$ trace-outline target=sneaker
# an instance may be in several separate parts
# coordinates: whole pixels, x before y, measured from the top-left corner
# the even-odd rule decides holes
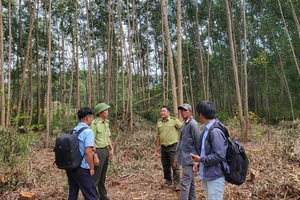
[[[175,190],[176,192],[181,191],[181,188],[177,186],[175,186]]]

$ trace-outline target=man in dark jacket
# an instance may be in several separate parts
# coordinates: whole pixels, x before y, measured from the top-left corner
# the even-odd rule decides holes
[[[177,108],[179,109],[184,122],[180,131],[180,139],[176,151],[176,159],[173,164],[176,165],[182,166],[182,174],[181,185],[182,187],[181,200],[196,200],[196,191],[194,179],[194,174],[193,169],[194,161],[191,159],[190,154],[197,154],[199,147],[199,139],[201,132],[199,128],[198,124],[192,116],[192,107],[188,104],[183,104]]]
[[[229,168],[226,161],[226,154],[228,143],[226,138],[224,134],[220,129],[216,128],[212,128],[214,124],[219,122],[215,117],[216,110],[214,105],[209,101],[203,101],[196,106],[197,112],[201,121],[205,126],[204,130],[201,134],[200,139],[200,153],[196,155],[191,154],[191,156],[195,162],[194,171],[199,171],[199,177],[202,183],[203,188],[205,193],[206,200],[222,200],[224,191],[225,182],[225,178],[222,169],[229,173]],[[208,133],[210,134],[208,138]]]

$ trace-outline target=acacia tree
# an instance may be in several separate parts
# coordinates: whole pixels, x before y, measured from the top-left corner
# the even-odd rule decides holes
[[[178,85],[178,101],[179,105],[183,104],[183,93],[182,76],[182,54],[181,29],[181,0],[177,0],[177,61],[178,65],[177,67],[178,81],[177,79]]]
[[[0,94],[1,100],[0,98],[1,106],[0,104],[1,118],[0,125],[3,127],[5,127],[5,103],[4,86],[4,72],[5,74],[4,65],[4,57],[3,40],[3,28],[2,11],[2,0],[0,0],[0,74],[1,72],[0,83],[1,87],[0,90]]]
[[[240,122],[241,129],[242,135],[242,140],[245,141],[248,139],[243,137],[245,137],[245,127],[244,122],[242,105],[241,100],[240,90],[238,74],[238,70],[235,54],[236,56],[234,45],[232,32],[233,32],[232,26],[231,15],[231,11],[229,5],[229,0],[225,0],[226,10],[227,19],[228,27],[228,39],[230,48],[230,52],[233,70],[234,74],[234,78],[236,94],[236,98],[238,106],[238,114]]]
[[[170,75],[171,88],[172,94],[173,111],[175,116],[178,117],[177,95],[176,88],[176,80],[175,75],[173,62],[173,58],[170,35],[168,20],[166,0],[161,0],[162,9],[163,17],[162,15],[164,25],[164,29],[165,37],[167,45],[167,49],[168,67]]]

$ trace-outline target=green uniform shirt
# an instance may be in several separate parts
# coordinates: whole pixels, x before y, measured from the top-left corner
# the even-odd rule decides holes
[[[93,131],[95,135],[95,147],[98,148],[102,148],[106,147],[110,144],[109,142],[109,138],[111,135],[109,127],[109,120],[105,119],[105,120],[100,119],[102,118],[97,118],[95,119],[94,119],[90,127]]]
[[[178,142],[178,130],[181,128],[182,124],[177,118],[173,117],[168,117],[166,121],[164,123],[163,119],[160,119],[157,123],[157,135],[159,136],[161,145],[168,146]]]

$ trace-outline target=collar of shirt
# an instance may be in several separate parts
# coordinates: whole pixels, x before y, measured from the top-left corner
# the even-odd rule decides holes
[[[205,124],[205,129],[208,131],[214,123],[215,123],[216,119],[211,120],[206,126]]]
[[[189,119],[185,121],[185,124],[189,123],[189,122],[192,117],[191,115]]]
[[[78,126],[83,127],[89,127],[87,124],[83,122],[80,122],[79,121]]]

